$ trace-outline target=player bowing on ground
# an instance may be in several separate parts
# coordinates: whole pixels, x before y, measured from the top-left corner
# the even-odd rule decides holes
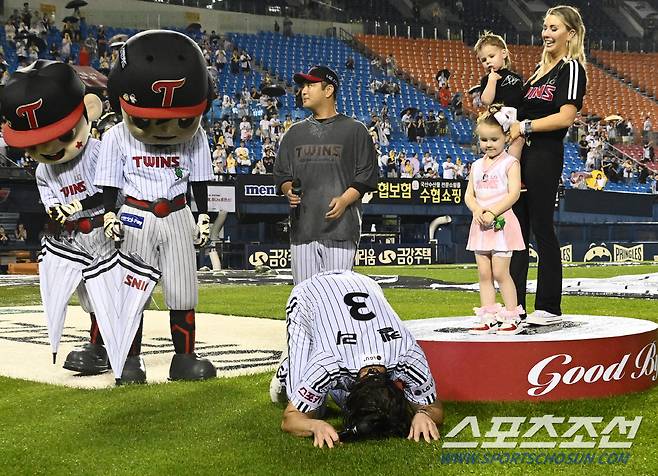
[[[376,189],[378,178],[377,155],[371,138],[366,128],[362,123],[337,112],[336,105],[339,83],[338,75],[326,66],[314,66],[305,74],[295,74],[294,81],[302,86],[301,93],[304,107],[313,113],[308,118],[293,125],[282,138],[274,168],[274,176],[277,190],[286,196],[291,206],[291,264],[294,284],[298,284],[319,272],[337,269],[352,270],[361,231],[361,198],[365,193]]]
[[[122,251],[135,253],[149,264],[161,270],[165,302],[170,311],[170,325],[175,352],[168,376],[173,380],[194,380],[214,377],[217,371],[209,360],[198,358],[194,352],[195,336],[195,307],[198,301],[198,287],[194,238],[199,232],[201,246],[206,245],[209,234],[209,218],[207,214],[207,181],[213,178],[210,150],[205,132],[199,126],[202,115],[209,107],[212,94],[203,54],[197,45],[185,35],[173,31],[151,30],[134,35],[120,48],[119,57],[108,76],[108,91],[115,110],[122,113],[123,121],[104,134],[94,183],[102,187],[106,209],[104,224],[106,235],[115,240],[123,238]],[[197,225],[186,202],[187,182],[191,182],[196,203],[200,212]],[[119,189],[126,195],[124,206],[116,214],[112,207]],[[140,358],[134,355],[127,360]]]
[[[335,442],[372,437],[401,436],[418,441],[422,438],[429,442],[439,438],[437,426],[443,419],[443,410],[436,393],[435,384],[423,351],[386,300],[379,285],[368,277],[349,271],[335,271],[316,274],[293,289],[286,308],[289,357],[283,361],[276,375],[284,386],[280,393],[270,395],[274,402],[289,400],[283,416],[282,429],[298,436],[313,436],[315,447],[333,446]],[[343,411],[345,427],[340,434],[328,423],[320,419],[329,393]]]
[[[41,201],[50,217],[62,226],[61,235],[72,239],[75,249],[81,249],[91,255],[98,256],[111,252],[112,248],[102,234],[103,212],[101,190],[93,184],[100,142],[90,137],[91,122],[100,117],[102,106],[100,99],[92,94],[85,95],[85,86],[72,68],[61,62],[38,60],[27,67],[16,71],[4,88],[1,99],[3,117],[8,121],[3,128],[3,136],[8,145],[24,149],[39,164],[36,170],[36,179]],[[67,369],[85,374],[97,374],[109,369],[108,358],[84,284],[79,284],[77,291],[82,308],[91,315],[90,342],[70,352],[64,364]],[[58,289],[50,289],[51,293],[57,293]]]

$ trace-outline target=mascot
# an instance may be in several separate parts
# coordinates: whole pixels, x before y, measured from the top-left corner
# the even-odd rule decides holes
[[[65,237],[73,250],[81,250],[92,256],[101,256],[113,250],[104,237],[102,190],[93,184],[100,145],[100,141],[90,138],[91,123],[101,116],[102,102],[96,95],[86,94],[84,85],[71,66],[57,61],[38,60],[29,66],[18,70],[11,76],[2,93],[2,114],[6,122],[3,127],[3,136],[8,145],[26,150],[32,159],[39,162],[36,172],[36,179],[41,200],[48,214],[58,225],[58,234]],[[80,283],[77,290],[82,308],[91,315],[90,341],[81,348],[69,352],[63,368],[88,375],[97,374],[109,369],[108,358],[84,283]],[[41,292],[58,293],[59,289],[45,289]],[[126,378],[131,371],[127,368]]]
[[[209,360],[200,358],[195,354],[195,310],[198,300],[195,245],[206,246],[211,225],[208,214],[207,182],[214,179],[209,144],[205,132],[200,126],[201,117],[209,109],[213,95],[204,57],[199,47],[188,37],[178,32],[161,30],[148,30],[133,36],[120,48],[118,57],[108,76],[108,91],[111,104],[116,112],[121,114],[123,121],[104,133],[95,178],[96,186],[102,187],[105,207],[104,224],[105,235],[110,240],[120,243],[123,252],[136,254],[147,263],[162,271],[162,284],[166,304],[170,311],[171,335],[175,352],[169,370],[170,380],[198,380],[216,377],[216,369]],[[196,223],[187,202],[188,185],[190,184],[199,212]],[[125,196],[125,202],[118,211],[114,206],[121,191]],[[139,356],[129,356],[128,360],[137,358],[145,376],[143,361]]]

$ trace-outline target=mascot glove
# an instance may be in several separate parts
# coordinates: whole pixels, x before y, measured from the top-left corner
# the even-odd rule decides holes
[[[209,240],[210,230],[210,219],[208,214],[202,213],[198,217],[196,234],[195,240],[195,244],[201,247],[207,246]]]
[[[104,231],[105,235],[108,239],[112,239],[116,241],[120,241],[123,236],[123,232],[122,225],[120,221],[114,212],[108,212],[104,214]]]
[[[74,200],[68,204],[56,204],[48,209],[48,215],[55,221],[63,225],[66,221],[68,217],[74,214],[83,210],[83,206],[79,200]]]

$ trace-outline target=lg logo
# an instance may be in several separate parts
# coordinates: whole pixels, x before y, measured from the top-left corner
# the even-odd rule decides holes
[[[379,254],[379,259],[382,264],[389,264],[395,262],[397,255],[395,251],[393,250],[386,250]]]
[[[269,255],[265,252],[261,251],[257,251],[249,256],[249,263],[253,266],[262,266],[268,263],[269,259]]]

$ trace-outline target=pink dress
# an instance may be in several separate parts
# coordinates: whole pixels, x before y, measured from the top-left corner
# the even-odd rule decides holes
[[[487,169],[484,158],[480,158],[472,165],[470,179],[472,183],[477,203],[484,209],[488,209],[504,198],[508,191],[508,184],[507,171],[514,162],[519,162],[516,158],[503,151]],[[502,213],[506,223],[502,230],[496,231],[491,227],[487,228],[480,225],[473,219],[470,229],[469,237],[466,250],[475,251],[509,251],[526,249],[518,220],[511,208],[510,209]]]

